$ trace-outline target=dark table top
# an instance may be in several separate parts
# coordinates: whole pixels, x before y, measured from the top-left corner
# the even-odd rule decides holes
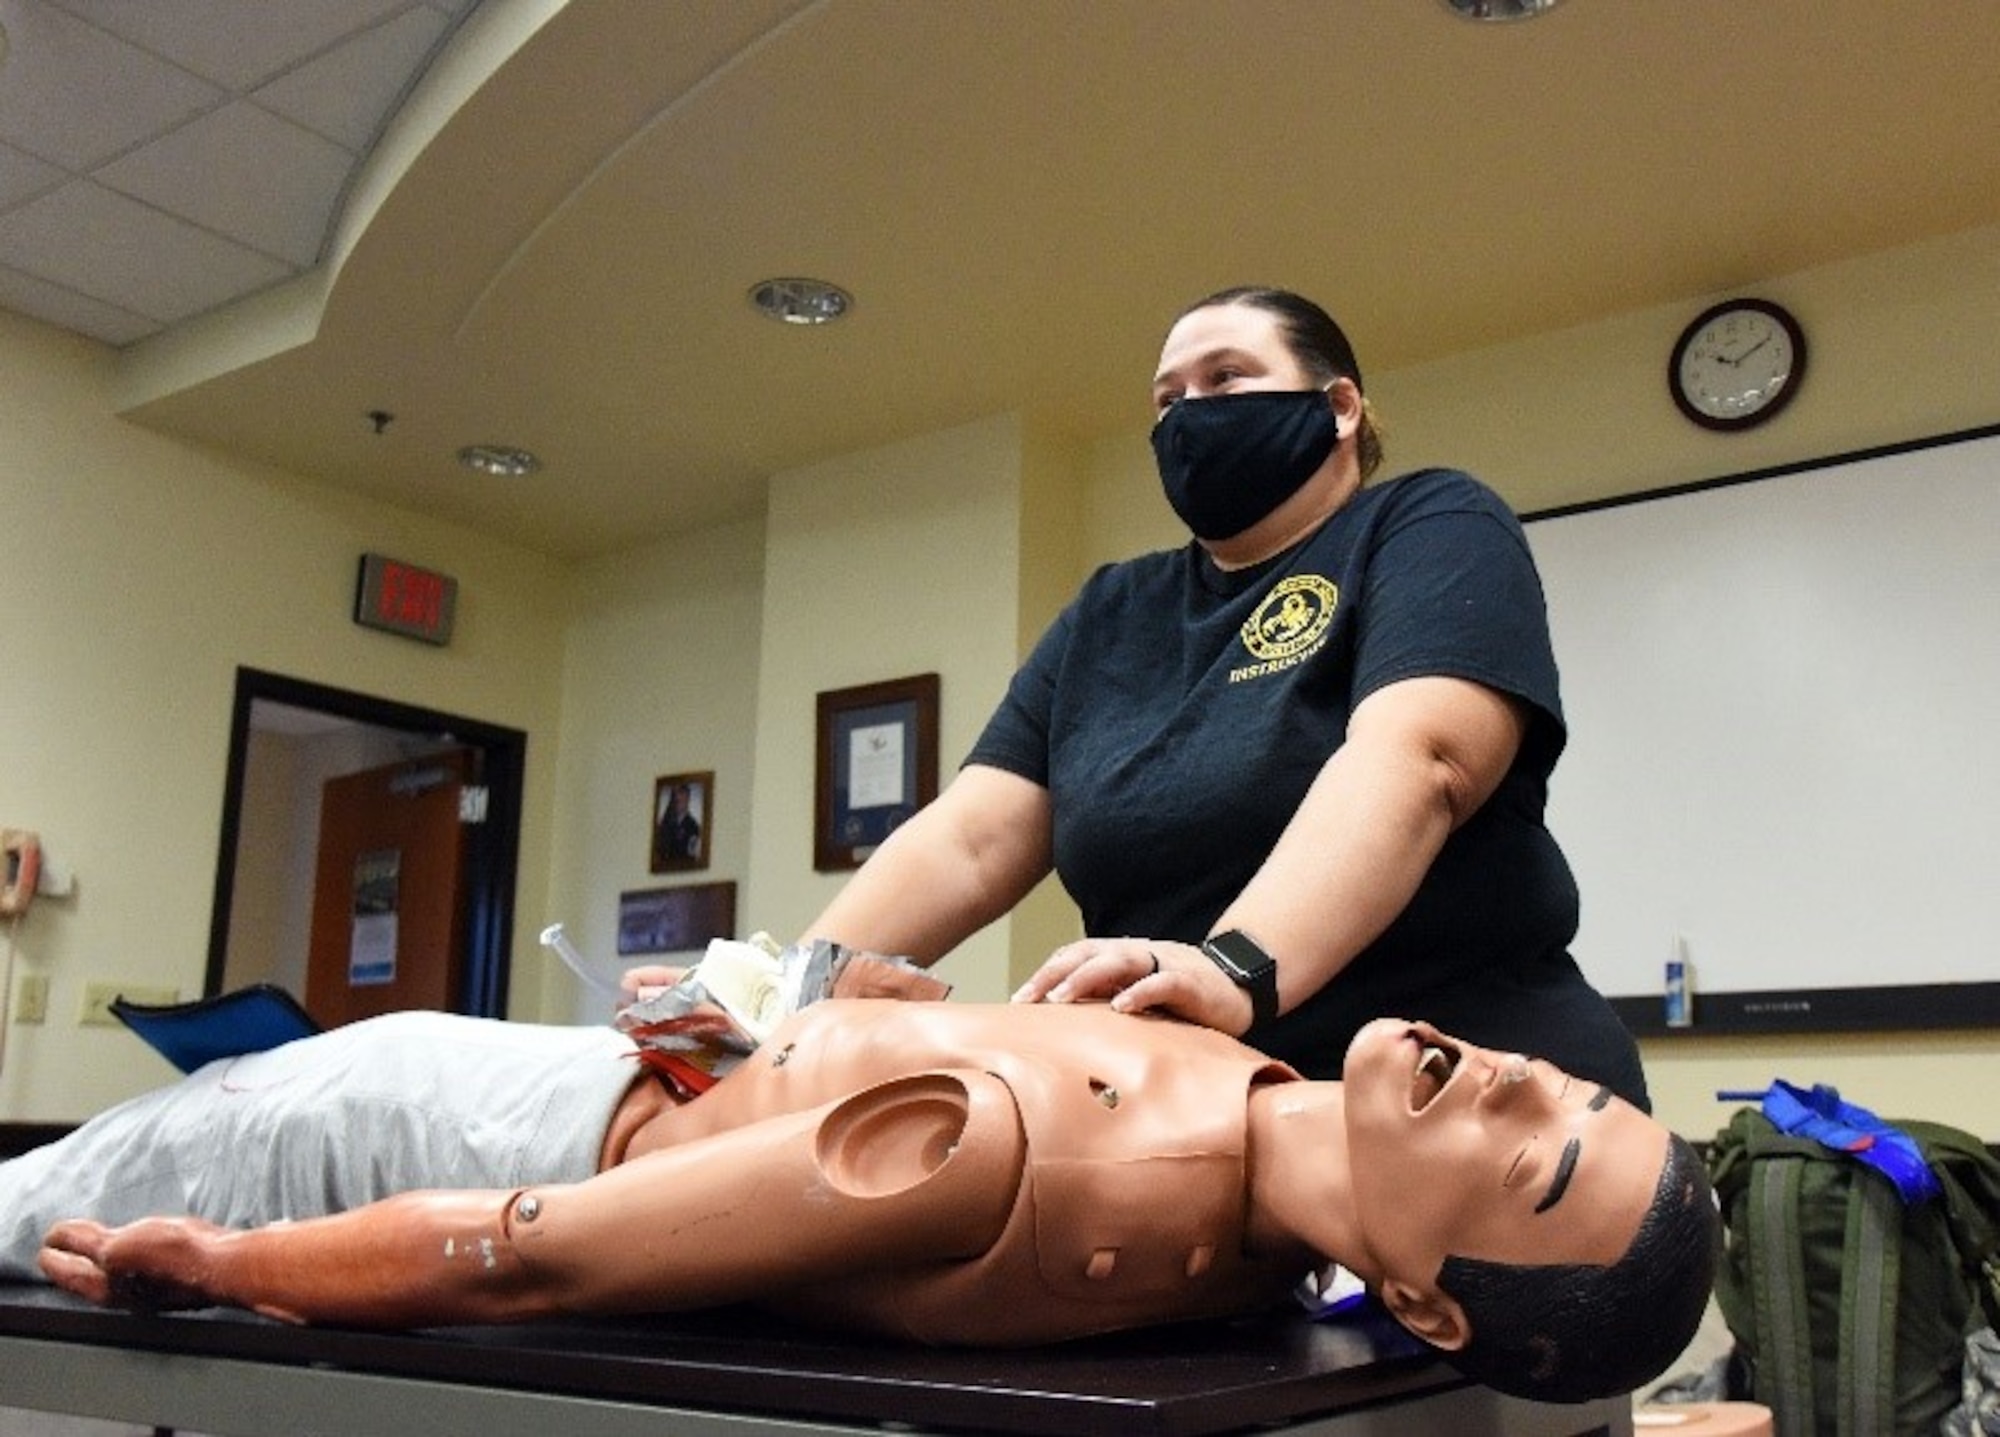
[[[401,1333],[293,1327],[231,1310],[149,1316],[107,1311],[39,1286],[0,1284],[0,1335],[280,1364],[325,1366],[367,1373],[705,1410],[854,1423],[900,1422],[935,1429],[1061,1437],[1205,1437],[1256,1426],[1292,1424],[1382,1402],[1462,1386],[1464,1381],[1379,1313],[1320,1324],[1286,1311],[1227,1323],[1189,1324],[1041,1348],[991,1351],[922,1348],[828,1336],[745,1310],[643,1319],[590,1320]]]

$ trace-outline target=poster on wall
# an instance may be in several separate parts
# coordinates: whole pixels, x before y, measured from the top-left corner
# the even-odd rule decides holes
[[[734,938],[736,889],[735,882],[719,882],[623,892],[619,897],[617,950],[621,956],[690,952],[705,949],[710,940]]]
[[[401,854],[397,849],[361,853],[356,859],[353,890],[353,920],[348,969],[348,982],[351,987],[382,986],[393,982],[396,974],[400,865]]]

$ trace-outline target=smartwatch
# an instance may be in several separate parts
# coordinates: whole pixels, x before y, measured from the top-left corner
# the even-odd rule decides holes
[[[1201,945],[1203,953],[1251,998],[1254,1026],[1260,1025],[1277,1016],[1278,1002],[1276,961],[1251,936],[1240,930],[1230,930],[1214,935]]]

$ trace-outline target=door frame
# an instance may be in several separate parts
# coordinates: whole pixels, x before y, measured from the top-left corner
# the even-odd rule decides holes
[[[465,970],[455,1011],[483,1017],[504,1017],[509,984],[527,736],[523,731],[239,665],[235,685],[204,995],[218,994],[224,978],[253,703],[264,700],[383,728],[427,735],[448,734],[474,753],[475,779],[488,790],[485,821],[470,826],[466,846]]]

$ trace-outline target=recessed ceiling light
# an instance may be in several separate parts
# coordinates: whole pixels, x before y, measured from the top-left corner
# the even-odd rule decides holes
[[[458,461],[465,467],[487,474],[503,477],[518,477],[533,473],[540,469],[542,463],[534,453],[518,447],[501,445],[474,444],[460,449],[457,454]]]
[[[793,277],[768,279],[753,286],[748,292],[751,302],[768,317],[790,324],[813,325],[828,323],[843,316],[853,304],[851,296],[837,286],[815,279]]]
[[[1469,20],[1499,22],[1536,18],[1554,8],[1561,0],[1441,0],[1444,5],[1456,14]]]

